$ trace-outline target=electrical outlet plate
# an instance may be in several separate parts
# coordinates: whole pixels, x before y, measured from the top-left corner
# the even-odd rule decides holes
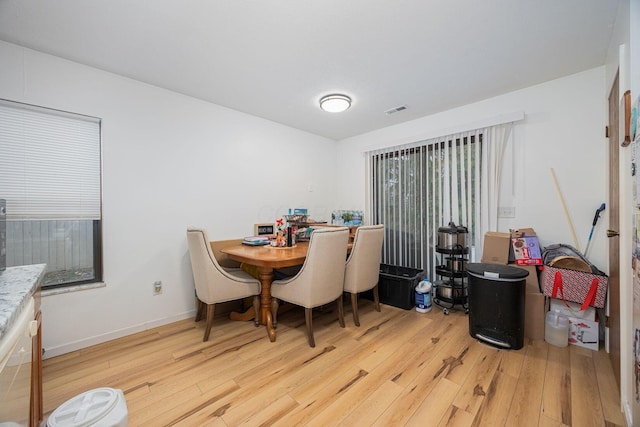
[[[162,294],[162,283],[161,281],[157,281],[153,283],[153,296]]]
[[[508,207],[498,207],[498,217],[501,218],[515,218],[515,207],[511,206],[506,206]]]

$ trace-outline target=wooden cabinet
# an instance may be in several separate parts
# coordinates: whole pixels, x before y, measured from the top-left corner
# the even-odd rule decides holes
[[[37,303],[35,317],[34,321],[37,322],[37,333],[32,339],[32,355],[31,376],[30,427],[39,427],[43,418],[43,402],[42,379],[42,328],[41,323],[42,315]]]
[[[3,364],[0,368],[3,380],[1,389],[3,398],[0,403],[8,404],[12,411],[7,413],[6,408],[0,408],[0,424],[17,424],[38,427],[43,419],[42,382],[41,282],[46,268],[46,263],[9,267],[0,274],[0,288],[3,292],[0,301],[0,325],[4,325],[0,332],[0,347],[3,351],[0,360],[11,358],[14,353],[20,355],[10,364]],[[4,378],[9,378],[5,384]]]
[[[39,427],[43,418],[42,362],[43,358],[42,347],[42,324],[41,301],[41,283],[42,275],[33,293],[34,303],[34,322],[32,330],[35,329],[36,331],[32,338],[31,379],[30,406],[30,427]]]

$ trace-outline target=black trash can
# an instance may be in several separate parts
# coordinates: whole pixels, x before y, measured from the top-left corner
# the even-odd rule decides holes
[[[523,269],[511,266],[485,263],[469,263],[467,266],[468,280],[469,332],[472,337],[500,348],[513,349],[519,349],[523,347],[524,339],[525,300],[525,282],[529,272]]]

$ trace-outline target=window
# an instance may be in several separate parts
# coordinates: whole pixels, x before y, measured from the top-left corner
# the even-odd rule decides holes
[[[54,287],[102,281],[101,224],[101,186],[100,119],[8,101],[0,100],[0,199],[7,199],[7,266],[47,263],[43,287]]]
[[[386,235],[383,250],[383,263],[425,270],[426,277],[434,277],[435,267],[439,261],[435,250],[438,227],[446,226],[452,221],[457,225],[467,227],[471,246],[480,232],[481,177],[483,134],[480,130],[427,141],[405,147],[397,147],[369,153],[368,171],[371,182],[369,200],[372,222],[385,224]]]

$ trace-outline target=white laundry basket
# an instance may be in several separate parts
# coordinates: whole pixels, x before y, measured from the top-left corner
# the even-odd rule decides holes
[[[128,427],[128,412],[123,392],[119,389],[105,388],[97,388],[78,395],[68,400],[55,410],[53,412],[47,420],[47,427]]]

